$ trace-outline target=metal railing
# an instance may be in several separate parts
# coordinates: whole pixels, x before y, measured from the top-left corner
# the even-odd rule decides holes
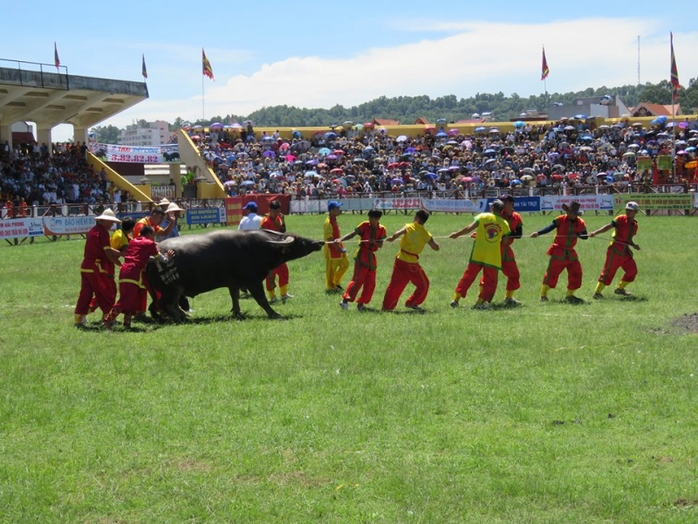
[[[69,90],[69,79],[68,70],[66,66],[61,65],[57,67],[53,64],[49,64],[0,58],[0,83],[13,84],[21,86]]]

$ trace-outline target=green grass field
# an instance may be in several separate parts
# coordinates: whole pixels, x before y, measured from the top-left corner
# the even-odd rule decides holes
[[[252,300],[243,300],[244,322],[229,319],[230,299],[224,288],[192,299],[193,318],[188,324],[144,325],[136,333],[98,331],[96,314],[86,332],[72,328],[84,240],[76,239],[0,248],[0,523],[311,523],[692,523],[698,520],[698,450],[696,408],[698,385],[698,336],[674,323],[698,312],[695,220],[689,217],[639,217],[638,281],[629,287],[636,299],[624,300],[607,289],[605,301],[591,301],[610,233],[578,244],[585,275],[580,307],[563,303],[566,273],[546,304],[537,301],[552,234],[514,244],[522,275],[521,308],[483,311],[448,306],[468,259],[472,239],[440,239],[470,222],[472,215],[436,215],[426,224],[443,248],[438,253],[426,248],[421,259],[432,283],[424,315],[403,308],[409,287],[395,313],[341,311],[338,296],[324,294],[324,261],[320,252],[290,264],[292,300],[275,308],[289,319],[272,322]],[[378,285],[371,305],[378,310],[399,244],[392,243],[379,252]],[[288,216],[289,230],[319,239],[324,216]],[[548,223],[552,217],[524,216],[524,232],[529,233]],[[390,234],[412,218],[392,215],[382,219]],[[362,215],[341,215],[342,232],[348,232],[363,219]],[[610,216],[585,216],[590,231],[610,221]],[[460,304],[471,306],[477,297],[474,289]],[[504,284],[501,278],[496,301],[502,301]]]

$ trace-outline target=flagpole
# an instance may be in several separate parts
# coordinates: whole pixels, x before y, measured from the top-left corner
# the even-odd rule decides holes
[[[672,124],[673,122],[672,131],[672,167],[673,171],[672,176],[672,180],[675,184],[677,182],[676,177],[676,149],[675,144],[676,132],[675,109],[675,105],[673,89],[672,90]]]
[[[679,86],[678,73],[675,59],[673,43],[673,33],[670,31],[670,51],[671,57],[670,59],[671,63],[670,68],[670,86],[672,106],[672,123],[673,121],[672,130],[672,181],[676,183],[676,152],[675,141],[676,133],[675,110],[675,104],[677,97]]]
[[[202,121],[205,119],[205,104],[204,85],[204,75],[202,74]]]
[[[549,106],[549,102],[547,88],[547,76],[544,80],[544,90],[545,96],[546,106]]]

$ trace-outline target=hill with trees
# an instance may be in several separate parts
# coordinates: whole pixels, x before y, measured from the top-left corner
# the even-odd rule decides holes
[[[432,99],[426,95],[418,96],[380,97],[365,103],[347,108],[341,105],[335,105],[329,109],[315,108],[302,108],[284,105],[264,107],[247,115],[216,115],[209,119],[190,122],[179,117],[170,125],[172,131],[189,124],[206,126],[214,122],[230,123],[252,120],[256,126],[271,127],[298,127],[335,125],[347,121],[362,123],[378,118],[398,120],[403,123],[411,123],[421,116],[432,122],[442,118],[452,122],[469,118],[474,113],[492,112],[495,120],[504,121],[514,119],[527,110],[536,110],[540,113],[546,113],[550,105],[558,102],[565,105],[572,104],[577,98],[607,95],[618,95],[628,107],[644,103],[671,104],[670,81],[664,80],[656,84],[632,85],[610,88],[604,86],[577,92],[545,94],[521,98],[516,92],[507,97],[501,92],[494,94],[482,93],[466,98],[457,98],[454,94]],[[698,110],[698,79],[692,78],[687,85],[679,90],[678,101],[686,114]],[[96,127],[95,131],[100,132],[103,128],[111,136],[116,133],[113,125],[104,128]]]

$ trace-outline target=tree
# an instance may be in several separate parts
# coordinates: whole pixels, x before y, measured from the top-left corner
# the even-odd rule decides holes
[[[91,129],[90,132],[95,134],[98,142],[102,143],[113,144],[118,144],[121,134],[121,129],[117,127],[112,125],[106,126],[98,126]]]

